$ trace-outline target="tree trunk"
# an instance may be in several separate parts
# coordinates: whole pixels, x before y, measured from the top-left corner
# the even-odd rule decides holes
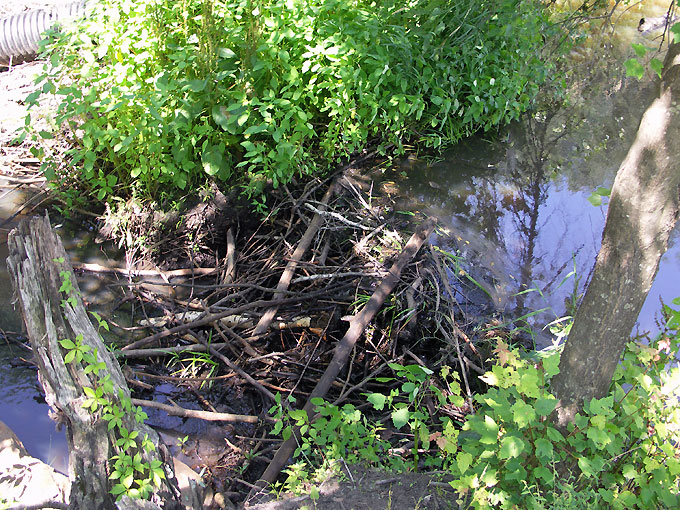
[[[109,376],[114,389],[114,395],[106,395],[109,400],[122,408],[120,396],[130,398],[130,393],[116,359],[105,347],[99,334],[92,324],[81,300],[76,280],[61,242],[50,226],[49,220],[47,216],[23,220],[8,238],[9,254],[7,265],[39,369],[39,376],[54,418],[67,426],[67,439],[69,447],[69,477],[71,481],[70,508],[74,510],[111,509],[117,508],[109,491],[111,468],[109,460],[115,453],[113,432],[108,430],[108,422],[101,418],[101,410],[95,413],[81,406],[86,398],[83,387],[94,387],[97,380],[105,375]],[[157,446],[152,451],[138,450],[144,461],[161,460],[166,477],[151,500],[166,509],[178,509],[182,508],[170,457],[154,430],[144,424],[137,423],[128,411],[122,419],[122,425],[129,431],[139,431],[138,442],[146,436]],[[58,342],[64,339],[75,339],[82,334],[82,344],[90,347],[90,353],[97,353],[98,360],[106,364],[98,376],[84,371],[84,362],[65,363],[64,357],[66,352]],[[65,279],[69,279],[74,289],[66,296],[60,288]],[[77,297],[68,303],[66,297]]]
[[[658,95],[643,115],[636,138],[618,171],[613,185],[601,247],[591,281],[576,315],[561,358],[560,371],[552,381],[552,391],[560,401],[554,417],[556,425],[563,428],[573,420],[585,401],[606,396],[616,367],[655,277],[661,257],[666,250],[669,236],[678,219],[680,196],[680,117],[677,112],[680,95],[680,44],[672,44],[667,54]]]

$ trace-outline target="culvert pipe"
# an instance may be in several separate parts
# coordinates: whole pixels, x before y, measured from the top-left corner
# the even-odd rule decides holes
[[[35,55],[39,48],[39,43],[43,38],[44,32],[56,23],[85,16],[87,0],[80,0],[67,4],[63,4],[47,9],[36,9],[16,14],[0,19],[0,65],[6,66],[12,61],[20,62],[29,59]]]

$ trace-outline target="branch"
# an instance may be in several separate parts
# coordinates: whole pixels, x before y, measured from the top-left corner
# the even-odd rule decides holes
[[[337,345],[332,359],[323,375],[310,395],[304,408],[311,420],[314,405],[311,401],[325,396],[334,380],[346,364],[347,360],[357,341],[368,324],[373,318],[398,282],[401,272],[413,258],[435,228],[436,218],[430,217],[424,223],[420,225],[383,279],[361,311],[352,318],[347,332]],[[293,452],[299,437],[299,428],[296,428],[294,434],[280,446],[273,459],[251,492],[249,498],[269,484],[273,483]]]

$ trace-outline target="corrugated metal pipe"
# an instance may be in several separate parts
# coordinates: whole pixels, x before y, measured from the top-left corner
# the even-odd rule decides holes
[[[56,6],[48,10],[41,9],[31,10],[0,19],[0,66],[6,66],[11,62],[19,62],[29,59],[36,54],[39,48],[39,43],[45,31],[52,27],[55,23],[84,16],[86,11],[86,4],[88,0],[79,0],[68,4]]]

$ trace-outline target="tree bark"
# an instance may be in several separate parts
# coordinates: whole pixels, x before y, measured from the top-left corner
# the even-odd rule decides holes
[[[606,396],[616,367],[655,277],[661,257],[666,250],[669,236],[678,219],[680,198],[680,118],[677,113],[680,90],[680,44],[672,44],[667,54],[657,97],[642,116],[636,138],[618,171],[613,185],[602,242],[591,281],[576,315],[561,358],[560,371],[552,381],[552,391],[560,401],[552,420],[562,429],[570,423],[585,401]]]
[[[80,296],[77,283],[61,241],[51,228],[49,217],[24,219],[8,238],[9,254],[7,265],[39,369],[39,376],[54,417],[67,426],[67,439],[69,447],[69,477],[71,481],[70,508],[74,510],[111,509],[117,508],[109,489],[110,459],[114,454],[112,443],[116,440],[108,429],[108,422],[81,406],[86,398],[83,387],[94,387],[95,373],[86,374],[82,363],[64,363],[65,352],[58,342],[63,339],[73,339],[82,334],[82,344],[89,346],[106,365],[99,375],[109,375],[116,395],[109,395],[109,400],[120,406],[119,389],[124,397],[130,398],[130,393],[116,359],[105,347],[98,332],[92,324],[80,298],[67,303],[60,288],[66,274],[73,286],[72,296]],[[138,422],[127,412],[122,424],[130,431],[138,430],[140,439],[147,435],[157,448],[149,452],[140,451],[143,461],[162,460],[166,478],[153,496],[152,502],[139,502],[140,506],[154,504],[167,510],[183,508],[172,468],[171,458],[153,429]]]

